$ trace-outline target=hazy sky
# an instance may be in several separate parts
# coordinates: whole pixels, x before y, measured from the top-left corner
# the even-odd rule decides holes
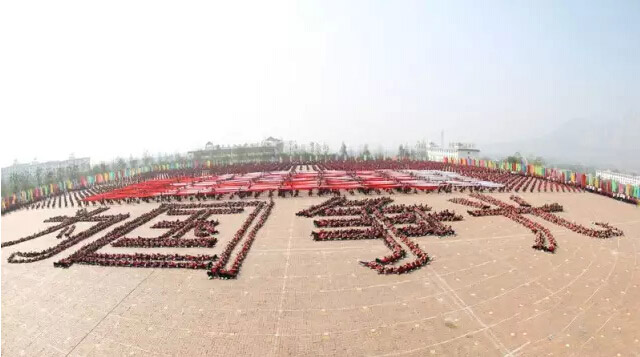
[[[270,135],[301,142],[324,141],[336,149],[342,140],[355,146],[367,142],[393,147],[425,138],[438,140],[440,130],[445,130],[446,140],[486,142],[526,138],[551,130],[563,122],[577,117],[604,120],[640,117],[640,1],[547,1],[461,2],[357,1],[323,1],[299,3],[220,1],[24,1],[3,2],[0,6],[0,74],[1,166],[7,166],[17,157],[20,161],[62,159],[72,154],[92,157],[93,163],[131,154],[184,151],[204,146],[207,141],[224,144],[258,141]]]

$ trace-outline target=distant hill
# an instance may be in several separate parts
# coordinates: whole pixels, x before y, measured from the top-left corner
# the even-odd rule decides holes
[[[504,156],[519,152],[524,156],[541,156],[548,162],[554,164],[575,164],[593,167],[615,169],[640,173],[640,120],[599,121],[575,119],[564,123],[550,134],[534,139],[520,141],[481,145],[481,154],[491,156]]]

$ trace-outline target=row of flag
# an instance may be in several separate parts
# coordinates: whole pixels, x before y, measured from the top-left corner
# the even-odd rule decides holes
[[[96,184],[112,182],[134,177],[144,173],[166,171],[189,168],[202,167],[211,168],[211,161],[202,162],[194,161],[192,162],[178,162],[145,166],[136,168],[132,168],[89,175],[81,176],[73,180],[69,179],[62,181],[39,186],[10,195],[2,198],[1,205],[2,211],[16,204],[30,202],[39,198],[58,194],[62,192],[90,187]]]
[[[484,167],[494,169],[499,169],[516,173],[526,174],[569,184],[584,188],[592,188],[610,194],[620,194],[640,200],[640,185],[626,184],[612,180],[599,178],[594,174],[580,173],[569,170],[554,168],[548,168],[541,165],[536,165],[523,163],[502,161],[482,160],[466,158],[444,158],[444,162],[460,165]]]

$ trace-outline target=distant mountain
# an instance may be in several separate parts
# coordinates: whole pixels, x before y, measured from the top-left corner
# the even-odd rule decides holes
[[[542,156],[548,163],[559,164],[577,164],[592,167],[615,169],[622,171],[640,172],[640,120],[599,121],[575,119],[566,122],[551,133],[542,137],[518,142],[512,142],[482,145],[480,154],[491,156],[504,156],[519,152],[525,157],[534,156]]]

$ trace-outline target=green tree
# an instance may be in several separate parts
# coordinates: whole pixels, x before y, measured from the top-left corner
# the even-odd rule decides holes
[[[112,167],[113,170],[121,170],[125,169],[127,165],[126,162],[123,158],[119,157],[114,160]]]
[[[45,175],[45,182],[46,184],[50,184],[54,182],[55,180],[55,174],[53,170],[47,170],[46,174]]]
[[[91,171],[94,175],[97,174],[101,174],[107,172],[107,165],[105,162],[101,162],[100,164],[94,166]]]
[[[66,175],[65,180],[68,179],[73,180],[77,179],[80,173],[77,165],[67,166],[67,171]]]
[[[403,159],[405,158],[407,153],[403,145],[400,145],[398,149],[398,155],[397,155],[399,159]]]
[[[143,151],[142,160],[144,166],[150,166],[153,162],[154,161],[152,156],[151,156],[147,150]]]
[[[44,178],[44,174],[43,170],[41,166],[38,166],[35,172],[35,182],[37,186],[41,186],[43,183]]]
[[[128,166],[131,168],[137,168],[139,163],[139,160],[131,155],[130,156],[128,162]]]
[[[20,179],[21,181],[20,174],[17,172],[12,172],[9,177],[9,183],[10,193],[14,193],[18,191],[20,184]]]
[[[323,158],[326,162],[329,152],[329,146],[325,143],[323,143],[322,148],[322,152]]]
[[[347,157],[348,159],[348,153],[346,144],[343,142],[342,142],[339,153],[340,158],[343,160],[345,160]]]
[[[65,171],[65,168],[61,167],[57,167],[55,171],[55,178],[56,182],[59,182],[64,180],[67,174]]]
[[[8,182],[3,177],[0,183],[1,185],[1,187],[0,188],[2,196],[3,197],[7,196],[10,194],[10,190]]]
[[[530,163],[534,165],[540,165],[542,166],[546,164],[545,160],[542,157],[538,156],[531,160],[530,159]]]
[[[13,172],[9,178],[9,190],[10,190],[9,194],[16,193],[31,188],[31,179],[29,174],[25,173],[17,172]]]
[[[522,160],[522,155],[518,152],[514,153],[516,154],[507,157],[506,160],[507,162],[512,163],[520,163]]]
[[[362,155],[361,154],[363,160],[369,160],[371,158],[371,154],[370,152],[367,144],[365,144],[363,148]]]

